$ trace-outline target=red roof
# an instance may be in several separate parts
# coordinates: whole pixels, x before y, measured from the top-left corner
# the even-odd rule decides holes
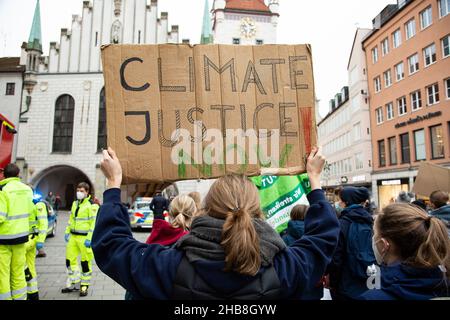
[[[240,10],[251,11],[257,11],[270,12],[270,10],[268,7],[264,2],[264,0],[226,0],[226,9]]]
[[[10,72],[8,73],[15,72],[20,73],[24,71],[25,67],[20,65],[20,58],[16,57],[3,57],[5,58],[0,58],[0,72]]]

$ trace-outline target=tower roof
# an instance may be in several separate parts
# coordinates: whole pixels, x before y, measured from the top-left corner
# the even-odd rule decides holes
[[[208,0],[205,0],[204,14],[203,19],[203,23],[201,39],[201,44],[206,44],[213,43],[213,38],[212,34],[211,21],[210,13],[209,4]]]
[[[271,12],[269,8],[265,3],[264,0],[227,0],[226,3],[226,9],[242,10],[249,11],[256,11]]]
[[[35,9],[34,16],[31,29],[27,47],[28,49],[32,49],[42,51],[42,44],[41,27],[40,6],[40,2],[41,1],[37,0]]]

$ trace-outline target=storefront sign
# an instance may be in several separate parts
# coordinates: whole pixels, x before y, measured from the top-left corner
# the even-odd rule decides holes
[[[382,185],[401,185],[401,180],[383,180],[382,183]]]
[[[400,128],[419,122],[441,116],[442,114],[441,110],[436,112],[431,112],[423,116],[418,116],[415,118],[411,118],[407,121],[395,124],[395,128]]]
[[[362,175],[358,176],[354,176],[352,179],[353,182],[362,182],[366,181],[366,177],[365,175]]]

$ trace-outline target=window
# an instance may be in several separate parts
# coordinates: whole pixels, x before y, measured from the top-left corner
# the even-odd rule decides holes
[[[422,91],[419,90],[415,91],[410,94],[411,98],[411,105],[412,111],[415,111],[421,108],[422,107],[421,98],[421,92]]]
[[[423,51],[425,66],[425,67],[430,65],[436,62],[436,48],[434,42],[433,44],[425,48]]]
[[[442,39],[441,42],[442,47],[443,57],[444,58],[448,57],[450,54],[450,49],[449,45],[450,41],[450,35],[448,35]]]
[[[383,108],[381,107],[376,109],[376,115],[377,125],[381,124],[381,122],[382,124],[384,120],[383,117]]]
[[[426,88],[428,97],[428,105],[430,106],[439,103],[439,88],[437,83],[432,85],[431,85]]]
[[[95,35],[95,47],[99,46],[98,45],[98,32],[96,32]]]
[[[382,55],[384,56],[388,54],[389,52],[389,40],[390,39],[386,38],[381,42],[382,51]]]
[[[240,39],[238,38],[233,38],[233,44],[235,45],[239,45],[240,43]]]
[[[362,153],[359,153],[355,154],[355,166],[356,170],[360,170],[363,169],[363,155]]]
[[[401,37],[401,33],[400,29],[398,29],[392,34],[393,42],[393,48],[396,48],[400,46],[402,41]]]
[[[353,141],[357,141],[361,139],[361,126],[359,122],[353,126]]]
[[[409,73],[410,75],[416,73],[419,69],[419,58],[417,53],[408,58],[409,69]]]
[[[387,104],[386,103],[386,108],[387,120],[392,120],[394,117],[393,103],[392,102]]]
[[[379,165],[380,167],[384,167],[386,164],[385,146],[385,142],[384,140],[380,140],[379,142],[378,140],[378,147],[379,161]]]
[[[105,88],[103,88],[100,93],[99,102],[99,121],[98,132],[97,151],[99,152],[103,149],[107,149],[107,138],[106,117],[106,107],[105,92]]]
[[[414,131],[415,154],[416,160],[416,161],[425,160],[426,158],[425,138],[424,133],[424,128],[420,130]]]
[[[447,99],[450,99],[450,78],[447,78],[445,81],[445,83]]]
[[[381,91],[381,82],[380,77],[376,77],[374,80],[374,82],[375,92],[377,93]]]
[[[399,116],[406,114],[407,112],[406,97],[404,96],[398,99],[397,98],[398,112]]]
[[[437,125],[430,128],[431,149],[432,157],[433,159],[442,158],[444,158],[444,149],[443,130],[442,125]]]
[[[259,39],[256,40],[256,45],[263,45],[264,43],[264,41]]]
[[[423,10],[421,13],[420,11],[421,28],[422,30],[426,28],[432,24],[432,7],[430,6]]]
[[[410,163],[410,151],[409,138],[409,134],[410,133],[400,134],[401,150],[402,163]]]
[[[396,137],[391,137],[389,138],[388,139],[389,151],[390,165],[396,165],[397,163],[397,158],[396,141]]]
[[[450,0],[438,0],[439,5],[439,9],[440,15],[441,18],[447,15],[449,15],[448,14],[450,10]]]
[[[15,83],[7,83],[6,86],[6,93],[4,94],[9,95],[15,95]]]
[[[404,64],[402,61],[395,66],[396,77],[396,81],[401,81],[404,77]]]
[[[406,41],[407,40],[411,38],[415,35],[416,31],[416,26],[414,18],[410,20],[405,24]]]
[[[390,69],[388,70],[383,73],[385,85],[386,88],[391,86],[392,84],[391,70]]]
[[[376,63],[378,60],[378,48],[376,47],[372,49],[372,59],[373,63]]]
[[[55,107],[54,123],[53,136],[53,141],[52,152],[58,152],[71,153],[72,149],[73,126],[74,120],[74,111],[75,103],[73,97],[66,94],[61,96],[56,100]]]

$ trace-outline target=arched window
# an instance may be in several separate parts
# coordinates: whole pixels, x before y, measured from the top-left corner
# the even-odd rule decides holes
[[[99,106],[99,118],[98,135],[98,139],[97,150],[98,152],[107,147],[107,138],[106,117],[106,105],[105,94],[105,90],[103,87],[100,93]]]
[[[55,107],[54,125],[53,138],[53,143],[52,152],[72,153],[73,124],[74,122],[74,112],[75,102],[72,96],[66,94],[61,96],[56,100]]]

